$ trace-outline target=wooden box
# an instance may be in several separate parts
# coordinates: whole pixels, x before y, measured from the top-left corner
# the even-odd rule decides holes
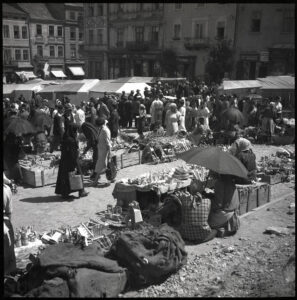
[[[261,182],[270,184],[274,184],[281,183],[282,181],[282,175],[277,173],[278,174],[271,175],[267,175],[263,173],[259,173],[258,175],[257,173],[257,177],[261,178]]]
[[[119,162],[117,158],[117,164],[120,169],[135,165],[141,164],[141,161],[142,151],[139,150],[135,152],[121,154]]]
[[[239,206],[240,215],[241,215],[250,211],[260,206],[265,204],[270,201],[270,188],[269,184],[265,183],[255,183],[257,184],[243,185],[236,185],[237,190],[238,192],[240,207]]]
[[[22,167],[21,168],[21,169],[23,177],[23,181],[24,183],[34,187],[40,187],[46,185],[55,184],[57,179],[58,169],[59,168],[54,168],[41,170],[37,169],[32,170]]]

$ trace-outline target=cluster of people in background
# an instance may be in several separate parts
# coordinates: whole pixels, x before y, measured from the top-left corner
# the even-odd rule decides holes
[[[123,91],[121,95],[114,94],[105,92],[102,98],[91,98],[87,101],[83,101],[78,105],[72,104],[70,99],[66,95],[62,99],[58,99],[53,103],[43,98],[38,94],[28,101],[22,95],[17,99],[5,98],[3,102],[3,115],[4,119],[19,117],[30,121],[39,114],[47,115],[52,121],[52,126],[48,128],[44,127],[36,133],[31,144],[37,153],[45,151],[49,141],[51,151],[67,149],[64,142],[76,136],[75,132],[82,133],[85,123],[92,124],[100,134],[98,138],[88,142],[89,148],[93,147],[94,161],[92,178],[95,185],[99,182],[100,174],[104,173],[109,156],[112,143],[117,141],[118,135],[121,129],[132,128],[137,129],[140,139],[144,137],[144,133],[147,129],[157,133],[164,132],[168,135],[180,134],[186,136],[197,145],[212,138],[215,133],[224,133],[228,136],[230,144],[240,137],[244,127],[255,127],[260,129],[266,136],[271,137],[275,133],[282,135],[291,134],[294,129],[288,124],[288,120],[282,117],[282,102],[280,97],[258,101],[246,97],[241,99],[236,94],[230,95],[219,95],[216,84],[206,85],[203,81],[199,82],[159,82],[142,91],[138,90],[127,93]],[[9,135],[5,137],[4,152],[5,167],[11,171],[11,178],[21,182],[21,174],[17,165],[17,160],[21,157],[24,144],[30,144],[30,139]],[[226,122],[222,117],[222,113],[228,108],[235,108],[243,114],[243,122]],[[73,155],[73,166],[78,156],[78,150]],[[57,191],[67,197],[66,191],[61,192],[58,187]],[[83,189],[79,195],[84,195]]]

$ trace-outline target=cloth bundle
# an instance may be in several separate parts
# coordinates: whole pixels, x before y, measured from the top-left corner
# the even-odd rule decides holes
[[[158,229],[148,224],[144,223],[141,228],[131,231],[123,232],[117,241],[111,249],[110,254],[116,257],[119,262],[128,268],[131,274],[131,284],[137,286],[158,283],[165,279],[171,274],[175,272],[186,263],[187,258],[187,254],[185,250],[185,245],[179,233],[174,229],[166,224],[161,225]]]
[[[127,280],[126,270],[118,265],[116,261],[104,257],[100,249],[95,243],[83,249],[70,243],[60,243],[60,244],[49,246],[42,252],[31,269],[24,277],[20,279],[20,286],[22,294],[28,297],[115,297],[124,290]]]

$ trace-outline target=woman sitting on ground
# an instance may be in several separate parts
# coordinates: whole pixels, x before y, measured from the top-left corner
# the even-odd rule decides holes
[[[224,175],[215,173],[211,176],[216,179],[214,186],[214,194],[211,198],[211,210],[209,215],[208,222],[211,228],[219,230],[224,228],[225,234],[230,235],[235,234],[239,227],[239,221],[238,217],[239,213],[239,198],[238,193],[236,189],[234,176],[228,175]]]

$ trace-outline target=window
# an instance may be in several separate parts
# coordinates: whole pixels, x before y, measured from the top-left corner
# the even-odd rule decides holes
[[[152,26],[152,42],[158,43],[159,33],[159,26]]]
[[[15,60],[19,61],[20,59],[21,61],[21,50],[19,49],[15,49]]]
[[[71,58],[76,58],[76,45],[75,44],[71,44],[70,46]]]
[[[103,16],[103,5],[102,4],[98,4],[97,7],[97,16]]]
[[[181,9],[182,7],[182,3],[175,3],[175,9]]]
[[[37,24],[36,27],[36,34],[38,35],[42,35],[42,26],[39,24]]]
[[[74,27],[70,27],[70,40],[76,40],[76,28]]]
[[[28,49],[23,49],[23,59],[24,61],[28,61],[29,59],[29,53]]]
[[[122,46],[123,46],[124,35],[124,31],[121,27],[121,29],[118,29],[117,32],[117,46],[121,47]]]
[[[63,35],[63,27],[62,26],[58,26],[57,29],[57,33],[58,37],[62,37]]]
[[[51,45],[52,46],[49,46],[50,53],[50,57],[55,57],[55,46]]]
[[[136,41],[139,42],[143,42],[144,38],[144,27],[136,27],[135,29],[136,37]]]
[[[64,50],[63,46],[58,46],[58,57],[63,57],[64,55]]]
[[[223,22],[218,22],[217,25],[217,38],[220,39],[224,39],[225,33],[225,23]]]
[[[294,17],[294,11],[292,10],[284,10],[283,14],[282,31],[283,32],[289,33],[293,33],[294,31],[295,26]]]
[[[143,9],[143,3],[139,2],[135,5],[137,5],[136,10],[138,11],[142,11]]]
[[[94,44],[94,35],[93,30],[89,30],[89,44]]]
[[[79,30],[79,41],[82,41],[83,39],[83,31],[81,30]]]
[[[27,30],[27,26],[22,26],[22,39],[27,39],[28,37]]]
[[[53,37],[54,35],[54,26],[49,26],[49,36]]]
[[[88,10],[88,15],[89,17],[93,17],[94,15],[94,8],[93,4],[89,3]]]
[[[41,57],[43,57],[43,46],[39,45],[37,47],[37,55]]]
[[[3,37],[5,38],[9,38],[10,37],[9,30],[9,25],[3,25]]]
[[[181,29],[181,25],[179,24],[175,24],[174,27],[174,39],[180,39]]]
[[[204,37],[203,34],[203,24],[199,23],[196,23],[195,26],[195,37],[196,39],[200,39]]]
[[[124,4],[123,3],[119,3],[118,6],[118,11],[124,11]]]
[[[3,54],[4,61],[7,65],[8,64],[11,62],[11,49],[5,48],[4,49]]]
[[[97,38],[97,43],[101,45],[103,44],[103,29],[97,29],[97,36],[98,40]]]
[[[153,9],[158,10],[160,7],[160,3],[153,3]]]
[[[69,14],[70,21],[71,20],[75,20],[75,12],[74,11],[70,11]]]
[[[261,12],[259,11],[254,11],[252,15],[251,24],[251,31],[254,32],[260,32],[261,26]]]
[[[19,26],[14,25],[13,27],[14,29],[14,37],[15,39],[19,39],[20,37],[20,35]]]

